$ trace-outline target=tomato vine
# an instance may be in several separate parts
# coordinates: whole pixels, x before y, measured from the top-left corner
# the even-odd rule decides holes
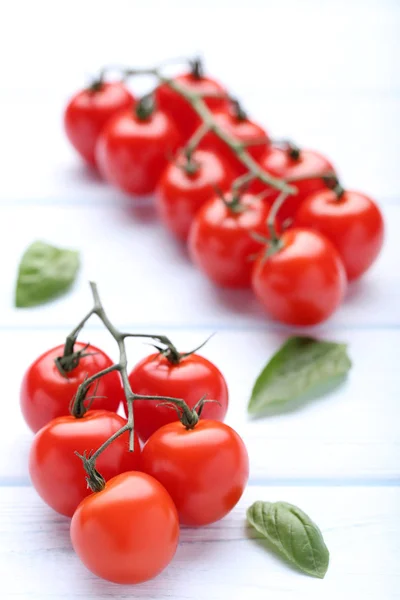
[[[193,428],[197,423],[205,402],[205,398],[200,398],[196,406],[192,410],[182,399],[165,396],[149,396],[134,393],[129,380],[127,368],[127,356],[125,342],[126,338],[132,337],[139,338],[150,338],[157,341],[166,347],[165,356],[171,356],[172,361],[179,361],[181,357],[187,354],[181,355],[168,337],[164,335],[143,334],[122,332],[117,329],[107,316],[100,298],[96,283],[90,282],[94,304],[92,308],[87,314],[66,338],[63,357],[57,359],[56,363],[64,359],[66,363],[75,361],[78,353],[74,351],[74,345],[80,332],[91,316],[97,315],[116,342],[119,350],[119,362],[112,365],[96,373],[81,383],[72,402],[71,411],[76,418],[82,418],[88,410],[84,403],[88,391],[91,385],[102,377],[114,371],[118,371],[121,377],[128,410],[127,423],[117,431],[96,450],[91,453],[77,454],[82,459],[87,475],[87,482],[92,491],[99,491],[105,487],[105,481],[95,467],[96,458],[115,440],[128,431],[130,432],[129,441],[129,451],[134,452],[134,415],[133,404],[135,400],[151,400],[170,405],[176,409],[184,426],[188,429]]]
[[[285,191],[288,195],[297,193],[296,187],[289,185],[285,180],[274,177],[259,165],[247,151],[247,144],[239,142],[220,127],[212,113],[204,101],[207,97],[225,97],[229,99],[228,95],[201,93],[192,91],[174,79],[167,77],[162,74],[165,63],[151,68],[126,68],[114,66],[102,69],[97,81],[103,81],[105,74],[111,70],[118,70],[124,78],[140,76],[152,76],[156,78],[159,84],[164,84],[187,101],[195,112],[200,118],[202,124],[189,141],[185,148],[186,154],[190,156],[207,133],[211,131],[229,147],[247,170],[246,179],[250,176],[279,191]]]

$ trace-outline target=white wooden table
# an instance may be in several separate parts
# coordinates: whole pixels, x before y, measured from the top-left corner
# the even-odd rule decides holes
[[[396,0],[276,1],[148,1],[24,2],[15,0],[0,8],[0,48],[2,59],[0,86],[0,248],[1,280],[0,309],[0,359],[2,378],[0,433],[0,597],[5,600],[144,598],[201,599],[392,599],[400,597],[400,374],[398,354],[400,339],[400,272],[399,268],[400,186],[399,178],[400,72],[397,65],[400,48],[400,5]],[[253,380],[265,361],[290,332],[267,320],[248,292],[216,291],[204,280],[157,222],[147,202],[129,210],[124,197],[87,175],[65,141],[59,122],[67,96],[82,84],[82,78],[104,63],[150,64],[166,57],[202,51],[209,68],[246,101],[247,106],[277,137],[290,136],[299,143],[326,152],[338,166],[345,185],[368,192],[381,202],[387,225],[386,245],[379,261],[363,281],[352,286],[342,309],[327,323],[312,332],[325,338],[347,341],[354,366],[346,383],[328,396],[290,412],[255,421],[248,420],[245,410]],[[184,529],[176,558],[161,577],[136,587],[120,587],[101,581],[86,571],[71,550],[67,521],[43,505],[32,488],[27,475],[27,456],[31,436],[20,415],[18,400],[19,382],[26,367],[40,352],[60,342],[91,304],[87,280],[95,278],[110,316],[124,328],[170,334],[182,349],[193,347],[214,330],[219,332],[203,352],[218,364],[228,380],[232,397],[227,421],[243,435],[250,453],[251,477],[245,496],[231,515],[204,530]],[[320,525],[331,553],[331,565],[324,581],[304,576],[268,552],[246,529],[244,522],[245,508],[256,499],[285,500],[299,505]],[[16,311],[12,302],[17,263],[25,247],[36,238],[81,249],[83,266],[78,283],[70,295],[44,308]],[[115,355],[115,346],[95,321],[83,337]],[[131,364],[148,350],[136,342],[129,347]]]

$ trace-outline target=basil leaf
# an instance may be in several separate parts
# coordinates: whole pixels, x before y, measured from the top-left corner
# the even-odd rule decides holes
[[[278,502],[274,503],[257,501],[247,510],[247,521],[259,532],[283,555],[300,569],[310,575],[321,578],[325,576],[329,563],[329,552],[326,546],[321,532],[315,523],[301,510],[295,506],[285,502]]]
[[[15,306],[20,307],[30,307],[44,303],[66,292],[71,286],[75,279],[79,266],[79,254],[75,251],[55,247],[40,241],[31,244],[22,257],[19,267],[15,299]]]
[[[322,341],[309,337],[296,336],[288,339],[267,364],[258,377],[253,388],[247,411],[252,414],[260,413],[272,404],[282,404],[297,398],[310,391],[316,391],[318,387],[333,381],[346,374],[352,365],[347,353],[347,345],[338,343]]]

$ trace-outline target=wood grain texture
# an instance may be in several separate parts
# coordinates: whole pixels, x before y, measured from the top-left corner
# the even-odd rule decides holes
[[[303,598],[334,600],[338,598],[378,600],[399,597],[400,577],[398,562],[400,527],[400,490],[396,488],[359,488],[249,487],[240,503],[228,517],[216,524],[200,529],[183,528],[177,554],[167,570],[154,580],[137,586],[119,586],[101,581],[92,575],[81,565],[70,546],[68,519],[57,515],[43,505],[32,489],[19,487],[0,489],[0,571],[2,588],[7,590],[7,600],[30,598],[34,600],[75,598],[89,600],[123,599],[127,598],[148,599],[171,598],[178,600],[202,600],[206,596],[213,600],[250,598],[254,600]],[[255,531],[245,526],[245,509],[256,499],[285,500],[298,505],[319,524],[331,555],[330,567],[323,581],[303,575],[271,552]]]
[[[115,202],[119,195],[84,171],[61,133],[62,109],[69,95],[87,82],[92,74],[105,64],[153,64],[170,57],[201,52],[210,72],[223,80],[229,88],[244,101],[247,108],[276,137],[291,137],[299,143],[325,152],[336,165],[348,186],[362,189],[380,198],[400,198],[400,189],[397,166],[400,147],[398,132],[400,93],[400,74],[398,70],[400,6],[397,0],[339,0],[335,1],[297,0],[249,0],[244,11],[242,0],[202,0],[201,10],[196,10],[196,28],[192,24],[193,6],[184,0],[151,0],[141,4],[137,19],[152,27],[136,27],[133,36],[130,15],[133,10],[131,0],[116,0],[112,12],[105,0],[70,1],[61,14],[49,0],[37,0],[34,5],[24,0],[15,0],[12,8],[4,6],[0,21],[0,51],[13,59],[4,62],[0,93],[0,127],[4,151],[0,201],[50,200],[88,203]],[[34,45],[30,23],[39,14],[46,14],[49,21],[63,26],[47,27]],[[92,23],[95,14],[99,33],[104,30],[105,44],[94,36],[88,44],[87,23]],[[151,81],[134,82],[135,90],[149,89]],[[27,58],[21,39],[30,47],[30,64],[35,67],[27,69]],[[21,144],[15,135],[16,119],[20,131],[25,133]],[[229,21],[229,31],[220,36]]]
[[[2,267],[3,271],[2,293],[0,297],[0,327],[74,327],[91,301],[87,280],[92,279],[97,281],[105,306],[116,321],[125,327],[139,326],[176,327],[184,328],[197,327],[213,331],[224,329],[285,329],[269,320],[250,290],[228,290],[215,287],[191,264],[184,249],[172,239],[157,220],[151,207],[127,211],[124,207],[98,206],[25,206],[3,208],[0,223],[0,253],[7,258]],[[400,204],[384,206],[387,234],[382,255],[364,279],[349,286],[345,302],[330,320],[314,331],[327,331],[340,328],[383,327],[400,327],[399,297],[400,293],[400,276],[397,253],[400,224]],[[18,310],[12,307],[17,263],[32,238],[81,250],[82,266],[78,282],[70,294],[53,303],[30,310]]]
[[[0,421],[0,598],[6,600],[108,600],[112,599],[237,600],[393,600],[400,597],[400,478],[399,370],[397,357],[400,339],[400,279],[399,268],[400,188],[398,173],[400,106],[399,34],[400,6],[398,0],[246,0],[202,0],[201,4],[182,0],[148,0],[139,4],[128,0],[71,0],[67,3],[16,0],[0,5],[0,52],[3,59],[0,83],[0,266],[0,356],[3,412]],[[305,332],[347,342],[354,366],[346,383],[325,397],[258,420],[248,420],[245,410],[253,381],[266,360],[292,330],[268,321],[250,293],[215,290],[191,265],[185,253],[158,224],[149,200],[132,201],[87,172],[74,154],[62,133],[62,110],[71,92],[85,84],[101,65],[113,63],[151,64],[170,56],[192,55],[201,51],[210,73],[220,78],[274,137],[291,137],[302,145],[321,150],[334,162],[346,186],[369,193],[383,204],[388,235],[382,257],[364,280],[351,286],[344,305],[328,323]],[[120,325],[132,329],[168,333],[183,350],[192,348],[214,330],[219,333],[202,352],[218,364],[228,380],[231,396],[228,420],[245,438],[251,461],[251,483],[238,507],[225,520],[204,529],[184,529],[176,558],[161,577],[135,588],[111,585],[90,575],[74,556],[69,543],[68,522],[45,507],[29,485],[26,461],[31,435],[22,420],[18,404],[19,381],[27,365],[42,351],[59,343],[91,304],[87,279],[96,278],[109,315]],[[321,527],[332,556],[326,580],[309,579],[269,553],[244,525],[245,508],[256,499],[289,501],[302,507]],[[84,264],[76,285],[70,295],[38,310],[18,311],[12,307],[17,260],[34,238],[81,249]],[[101,346],[115,358],[114,344],[94,321],[83,338]],[[131,365],[149,350],[145,345],[131,343],[129,351]],[[134,82],[137,94],[150,89],[151,81]]]
[[[381,202],[392,202],[400,197],[400,186],[397,168],[397,158],[400,152],[400,143],[396,126],[400,109],[400,95],[384,95],[380,97],[334,92],[322,94],[300,88],[295,97],[279,88],[268,89],[261,82],[245,87],[235,81],[236,93],[240,94],[257,119],[275,138],[291,138],[301,145],[324,152],[334,164],[347,187],[367,192]],[[96,206],[105,204],[111,206],[130,202],[129,198],[107,185],[82,165],[61,133],[60,110],[66,101],[65,94],[66,89],[52,90],[44,96],[41,92],[30,90],[22,96],[19,91],[3,99],[0,126],[4,142],[13,143],[13,124],[8,118],[10,112],[17,114],[21,129],[30,131],[31,135],[19,150],[19,160],[12,163],[3,171],[0,192],[0,205],[31,204],[68,204]],[[35,120],[32,124],[31,113],[23,110],[28,100],[35,114]],[[42,124],[50,121],[58,125],[53,128],[43,128]],[[19,176],[20,164],[24,164],[24,177]],[[76,73],[75,87],[82,84]],[[37,148],[37,138],[43,139]],[[221,69],[221,76],[225,75],[225,69]],[[32,154],[37,158],[31,161]]]
[[[247,416],[246,408],[251,388],[259,372],[267,360],[283,341],[285,334],[274,332],[220,332],[202,349],[202,354],[215,362],[224,374],[230,388],[230,404],[227,421],[241,433],[249,449],[252,481],[266,483],[288,479],[298,481],[309,479],[316,483],[320,479],[326,482],[398,481],[400,477],[400,420],[387,418],[398,413],[398,362],[394,351],[399,341],[399,332],[388,330],[362,330],[350,331],[342,329],[324,334],[335,340],[349,342],[349,353],[354,364],[346,382],[325,396],[306,402],[292,402],[285,411],[271,409],[266,417],[254,420]],[[10,371],[3,383],[3,396],[14,400],[7,405],[8,419],[0,420],[0,480],[28,482],[27,471],[27,454],[32,435],[28,430],[20,414],[18,401],[19,383],[28,364],[42,351],[63,342],[65,330],[39,331],[3,332],[0,359],[7,360],[6,354],[19,355],[19,362],[9,367]],[[184,352],[199,344],[205,336],[204,331],[176,331],[162,328],[162,332],[170,336]],[[103,348],[116,360],[116,344],[105,331],[89,330],[80,337]],[[130,366],[149,352],[149,347],[141,342],[130,340],[128,349]],[[374,347],[379,348],[379,359],[370,349]]]

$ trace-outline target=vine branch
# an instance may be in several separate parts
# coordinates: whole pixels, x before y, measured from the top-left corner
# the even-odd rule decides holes
[[[244,144],[238,141],[217,124],[214,116],[205,103],[201,95],[195,92],[190,91],[183,85],[172,79],[163,77],[156,69],[155,74],[160,80],[187,100],[191,105],[194,110],[201,119],[204,127],[206,127],[221,139],[236,155],[239,160],[255,178],[268,185],[280,191],[285,191],[287,195],[297,193],[297,188],[288,184],[283,180],[276,178],[271,175],[260,166],[247,151]]]
[[[225,143],[236,155],[239,161],[247,168],[248,172],[265,184],[280,191],[285,191],[287,195],[297,193],[296,187],[290,185],[284,180],[274,177],[261,167],[246,150],[246,145],[238,141],[218,125],[213,114],[209,109],[204,101],[202,94],[194,92],[175,80],[162,75],[160,67],[155,67],[151,68],[143,68],[127,69],[123,71],[125,77],[132,76],[151,75],[157,78],[159,82],[164,84],[184,98],[191,105],[193,109],[200,118],[202,122],[202,131],[211,131]],[[195,148],[193,142],[191,148],[191,153]]]
[[[77,455],[82,459],[87,475],[87,482],[92,491],[98,491],[104,488],[105,482],[101,475],[95,468],[95,462],[99,455],[117,438],[129,430],[129,451],[134,451],[134,414],[133,405],[135,400],[152,400],[172,404],[179,412],[181,421],[188,430],[197,424],[199,417],[197,410],[198,406],[191,410],[182,399],[163,396],[150,396],[135,394],[132,389],[129,381],[127,369],[127,358],[125,342],[126,338],[131,337],[149,338],[157,340],[166,347],[167,358],[173,362],[175,358],[178,362],[188,354],[180,354],[167,336],[161,335],[128,333],[119,331],[109,319],[101,302],[97,286],[94,282],[90,282],[94,305],[90,311],[65,339],[64,356],[68,356],[66,349],[70,351],[72,356],[76,355],[74,348],[77,336],[89,318],[96,314],[117,343],[119,351],[119,361],[86,379],[81,383],[73,400],[72,413],[76,418],[82,418],[88,410],[83,403],[90,387],[95,381],[112,372],[116,371],[120,372],[125,397],[127,402],[128,410],[127,423],[102,444],[96,451],[90,454]],[[200,412],[202,407],[200,403]]]

